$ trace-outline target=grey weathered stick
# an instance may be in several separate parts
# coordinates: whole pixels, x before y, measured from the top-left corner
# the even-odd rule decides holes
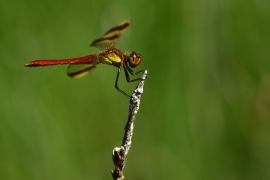
[[[144,82],[147,76],[147,70],[145,70],[141,78],[140,82],[133,92],[133,93],[130,99],[129,113],[128,118],[127,125],[126,123],[124,137],[122,142],[122,146],[120,148],[118,147],[114,148],[112,156],[114,162],[115,168],[115,170],[111,170],[112,177],[116,180],[120,180],[124,179],[123,173],[123,169],[125,164],[125,157],[128,153],[129,150],[131,146],[131,141],[133,133],[134,123],[135,117],[139,109],[140,102],[140,98],[143,91]]]

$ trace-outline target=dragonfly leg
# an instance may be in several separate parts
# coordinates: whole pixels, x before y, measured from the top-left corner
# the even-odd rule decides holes
[[[122,90],[118,87],[118,81],[120,73],[120,68],[118,68],[116,79],[115,83],[115,87],[119,92],[123,94],[129,98],[130,98],[132,97],[127,94]]]
[[[132,82],[141,80],[141,78],[134,79],[130,79],[129,73],[134,76],[140,74],[144,72],[144,70],[138,71],[139,72],[134,72],[129,66],[125,65],[124,68],[126,78],[127,82]]]
[[[133,76],[144,73],[145,70],[140,70],[142,71],[135,72],[127,65],[124,66],[127,68],[127,69]]]

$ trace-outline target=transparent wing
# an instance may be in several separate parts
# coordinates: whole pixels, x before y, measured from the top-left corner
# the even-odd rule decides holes
[[[121,35],[124,31],[130,24],[130,20],[127,20],[123,21],[114,27],[112,28],[104,34],[101,38],[94,40],[90,46],[96,47],[102,50],[108,49],[114,47],[116,43],[120,37]]]
[[[98,63],[98,56],[94,55],[90,55],[80,58],[74,59],[73,63],[68,66],[67,71],[67,75],[73,78],[79,78],[85,75],[89,72],[93,70],[96,66]]]
[[[70,64],[67,69],[67,75],[73,78],[79,78],[84,76],[96,68],[96,65],[94,64]]]

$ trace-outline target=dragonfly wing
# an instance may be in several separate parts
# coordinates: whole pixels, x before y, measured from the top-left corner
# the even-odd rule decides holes
[[[79,78],[84,76],[91,71],[95,69],[96,65],[94,64],[70,64],[67,69],[67,75],[73,78]]]
[[[130,24],[130,20],[127,20],[123,21],[114,27],[112,28],[104,34],[101,38],[94,40],[90,46],[93,46],[98,48],[102,50],[108,49],[114,47],[117,41],[120,37],[121,35],[124,31]]]
[[[98,56],[91,54],[93,55],[83,56],[85,57],[71,59],[72,61],[70,65],[68,66],[67,71],[67,75],[73,78],[78,78],[82,77],[88,73],[89,72],[93,70],[99,62]]]

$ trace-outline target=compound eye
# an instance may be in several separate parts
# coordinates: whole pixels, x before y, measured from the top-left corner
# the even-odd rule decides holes
[[[135,68],[136,67],[141,63],[142,59],[140,55],[141,54],[135,53],[137,52],[132,52],[129,57],[129,65],[131,68]]]

